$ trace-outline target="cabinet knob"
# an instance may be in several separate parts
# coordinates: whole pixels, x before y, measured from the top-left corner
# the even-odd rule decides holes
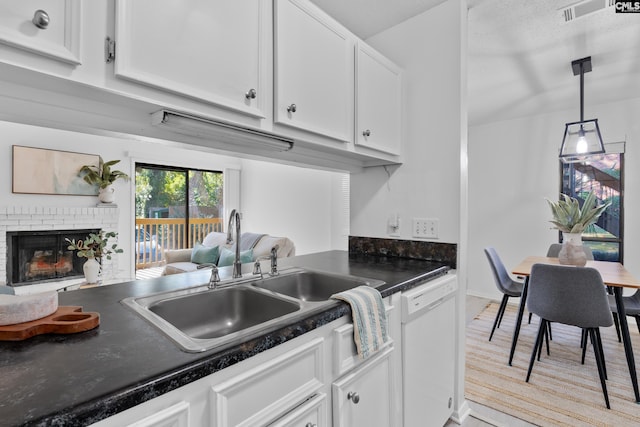
[[[257,94],[256,90],[252,88],[245,94],[246,99],[255,99],[257,95]]]
[[[297,111],[297,107],[296,104],[292,104],[286,108],[289,113],[295,113]]]
[[[354,404],[358,404],[360,399],[358,393],[356,392],[348,392],[347,397],[347,399],[352,401]]]
[[[46,11],[40,9],[35,12],[33,17],[32,22],[35,26],[41,29],[45,29],[49,26],[50,20],[49,16]]]
[[[363,131],[362,134],[365,137],[369,137],[371,135],[371,131],[368,129],[367,129]]]

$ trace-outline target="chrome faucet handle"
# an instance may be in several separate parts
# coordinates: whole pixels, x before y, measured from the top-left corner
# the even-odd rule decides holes
[[[218,270],[217,266],[213,265],[212,268],[211,275],[209,281],[208,288],[211,289],[215,289],[220,281],[221,281]]]
[[[251,274],[256,275],[260,275],[261,280],[263,278],[263,274],[261,269],[260,258],[257,258],[254,264],[253,273]]]
[[[270,254],[270,258],[271,264],[270,274],[274,276],[279,274],[277,266],[277,252],[279,248],[279,245],[275,245],[275,246],[271,248]]]

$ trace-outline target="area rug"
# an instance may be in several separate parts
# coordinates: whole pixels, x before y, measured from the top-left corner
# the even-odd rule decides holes
[[[539,320],[535,315],[530,325],[525,314],[512,366],[507,365],[517,311],[517,307],[510,305],[505,313],[500,327],[494,334],[492,341],[487,341],[499,304],[492,303],[467,325],[465,393],[467,399],[540,426],[640,426],[640,405],[636,404],[626,362],[623,344],[618,342],[615,327],[601,329],[602,338],[608,376],[607,384],[611,406],[611,410],[606,409],[592,347],[588,347],[585,364],[581,366],[580,329],[560,324],[552,324],[552,338],[549,357],[544,350],[540,361],[535,362],[529,384],[525,382],[526,374]],[[640,337],[633,322],[630,329],[637,364],[640,363]]]

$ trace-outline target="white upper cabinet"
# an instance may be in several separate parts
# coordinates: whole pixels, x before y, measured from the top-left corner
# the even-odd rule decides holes
[[[50,0],[44,1],[26,0],[0,2],[0,43],[24,50],[70,64],[77,65],[81,63],[80,53],[81,29],[81,0]]]
[[[384,57],[364,43],[359,43],[357,48],[356,63],[356,131],[355,140],[357,145],[395,155],[399,155],[401,151],[401,112],[402,108],[401,95],[402,86],[400,69]]]
[[[270,41],[268,37],[264,37],[265,25],[270,20],[269,11],[264,1],[248,0],[197,0],[181,1],[159,0],[116,0],[116,76],[243,113],[255,117],[265,117],[264,108],[270,98],[265,82],[266,54]]]
[[[274,122],[283,124],[345,142],[351,142],[353,138],[354,39],[351,34],[309,3],[295,0],[277,0],[275,4],[274,53]]]

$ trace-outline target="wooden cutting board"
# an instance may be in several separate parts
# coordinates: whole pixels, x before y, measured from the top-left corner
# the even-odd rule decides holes
[[[56,334],[69,334],[81,332],[96,328],[100,323],[99,313],[93,312],[83,312],[81,306],[59,306],[56,312],[43,318],[32,321],[11,325],[0,326],[0,341],[18,341],[27,339],[36,335],[51,333]]]

